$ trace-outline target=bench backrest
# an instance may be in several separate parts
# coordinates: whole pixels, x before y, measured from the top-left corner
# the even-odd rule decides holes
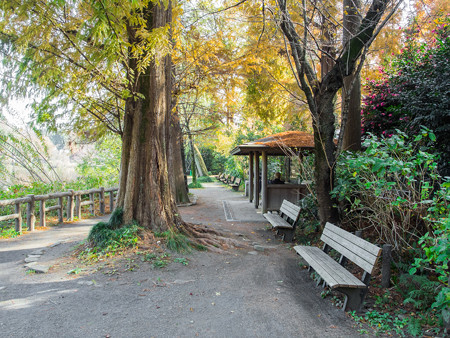
[[[234,182],[234,184],[239,186],[241,183],[241,178],[236,178]]]
[[[381,248],[338,227],[332,224],[327,222],[321,237],[321,240],[328,245],[356,264],[371,275],[381,251]]]
[[[234,175],[233,177],[232,175],[228,182],[231,183],[233,183],[235,179]]]
[[[290,218],[294,223],[297,222],[301,208],[298,206],[292,203],[287,200],[283,200],[282,204],[280,208],[280,213]]]

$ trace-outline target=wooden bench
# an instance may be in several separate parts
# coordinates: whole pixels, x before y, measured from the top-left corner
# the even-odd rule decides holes
[[[230,175],[226,174],[224,176],[223,175],[221,179],[220,177],[220,180],[221,182],[226,184],[228,180],[229,176]]]
[[[273,228],[278,232],[276,233],[282,235],[284,241],[292,241],[294,236],[295,228],[296,224],[298,220],[301,208],[298,206],[286,200],[283,200],[282,204],[278,213],[279,214],[270,213],[266,213],[262,215],[271,223]]]
[[[233,183],[229,184],[231,188],[235,191],[238,191],[241,183],[241,179],[240,178],[236,178]]]
[[[330,288],[342,292],[345,296],[345,301],[342,310],[360,311],[368,290],[368,284],[375,265],[381,252],[381,248],[362,239],[330,223],[326,223],[321,239],[325,244],[322,250],[320,248],[307,246],[294,246],[295,250],[321,278],[316,285],[321,283],[322,279]],[[347,270],[344,266],[348,259],[364,270],[361,280]],[[328,255],[331,248],[335,250],[341,255],[338,262]]]

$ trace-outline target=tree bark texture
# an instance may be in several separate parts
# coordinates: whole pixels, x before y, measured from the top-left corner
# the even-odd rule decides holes
[[[197,182],[197,173],[195,161],[195,154],[193,137],[189,129],[188,130],[188,135],[190,150],[190,157],[191,163],[190,167],[191,169],[192,183],[195,185]]]
[[[170,120],[170,109],[171,103],[168,99],[171,89],[170,76],[167,76],[167,70],[171,68],[171,59],[169,55],[157,56],[139,76],[135,78],[134,90],[143,96],[128,98],[125,105],[124,128],[120,179],[117,206],[123,209],[123,220],[126,225],[134,220],[145,228],[157,231],[163,231],[182,223],[177,214],[177,209],[169,181],[169,169],[167,156],[169,144]],[[153,29],[164,26],[171,21],[171,5],[156,5],[151,2],[144,9],[148,27]],[[130,44],[137,43],[139,39],[134,26],[128,27]],[[129,58],[129,68],[135,74],[139,74],[136,59]]]
[[[343,132],[344,132],[342,149],[356,151],[361,149],[361,87],[360,74],[352,74],[344,79],[344,84],[342,92],[342,107],[343,111],[342,116],[346,115],[347,119]],[[359,11],[361,7],[361,3],[360,0],[344,0],[343,2],[344,6],[343,35],[344,44],[348,42],[356,33],[361,22]],[[350,94],[348,97],[348,92],[350,90]]]
[[[187,186],[185,183],[185,178],[183,169],[182,148],[182,132],[178,115],[172,110],[171,121],[171,128],[169,154],[168,153],[169,163],[169,176],[171,184],[171,188],[175,195],[175,200],[177,204],[189,203],[189,200]]]

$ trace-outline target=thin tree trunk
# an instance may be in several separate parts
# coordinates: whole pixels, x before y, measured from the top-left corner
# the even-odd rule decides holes
[[[195,153],[194,146],[193,137],[189,130],[188,129],[189,144],[190,148],[191,164],[191,170],[192,182],[194,186],[197,182],[196,164],[195,161]]]
[[[343,111],[341,115],[343,116],[347,113],[347,121],[344,127],[343,133],[344,132],[342,149],[356,151],[361,149],[361,90],[360,73],[345,77],[342,92],[342,107]],[[361,22],[361,18],[359,12],[361,5],[360,0],[344,0],[343,2],[344,6],[343,35],[344,44],[348,43],[350,40],[357,32]],[[351,87],[352,81],[356,77],[353,87]],[[346,108],[348,112],[344,112]]]
[[[331,197],[330,192],[333,188],[335,172],[335,151],[334,134],[335,130],[334,99],[334,95],[330,94],[325,98],[318,100],[318,114],[322,118],[314,120],[313,124],[315,147],[315,166],[314,170],[318,205],[319,217],[322,225],[329,221],[334,223],[338,221],[338,210],[333,206],[337,204]]]
[[[194,144],[194,148],[195,152],[196,162],[198,173],[199,176],[208,176],[208,171],[203,158],[200,151],[199,151],[198,147]]]
[[[170,136],[171,138],[170,144],[169,159],[169,169],[172,187],[171,187],[175,194],[175,199],[177,204],[189,203],[188,191],[185,182],[183,167],[182,150],[182,132],[177,113],[173,110],[171,120],[171,130],[172,132]]]

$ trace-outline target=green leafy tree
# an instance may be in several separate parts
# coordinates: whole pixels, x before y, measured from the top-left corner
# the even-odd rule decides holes
[[[321,59],[330,57],[326,50],[317,45],[319,33],[313,28],[326,14],[326,19],[340,26],[339,22],[330,14],[326,3],[315,2],[289,3],[285,0],[276,0],[277,13],[276,20],[283,33],[283,37],[289,46],[288,55],[298,87],[304,94],[311,114],[314,133],[315,149],[315,179],[320,218],[322,225],[327,221],[337,221],[337,210],[333,207],[334,203],[330,195],[334,182],[336,157],[335,134],[335,102],[337,93],[344,86],[344,79],[360,71],[367,51],[377,34],[387,21],[381,19],[385,13],[388,19],[395,11],[398,2],[386,0],[374,0],[369,2],[366,7],[360,23],[349,38],[347,43],[343,44],[341,49],[336,51],[337,58],[334,59],[327,72],[323,72],[321,77],[316,72]],[[343,135],[345,124],[341,124],[341,135]],[[312,50],[319,50],[320,54],[309,53]]]
[[[171,105],[171,72],[170,41],[172,17],[172,1],[136,1],[126,2],[113,0],[101,1],[22,1],[2,1],[0,35],[2,42],[2,51],[8,65],[5,77],[7,87],[28,94],[35,92],[43,95],[43,99],[35,105],[38,121],[58,121],[52,119],[68,107],[76,121],[71,125],[74,130],[91,136],[107,129],[120,133],[122,140],[121,166],[117,206],[123,209],[123,223],[130,224],[134,219],[147,229],[163,231],[183,224],[178,214],[169,182],[168,161],[169,120]]]
[[[365,105],[363,112],[363,133],[373,133],[378,135],[391,136],[397,128],[411,135],[416,134],[422,125],[432,130],[436,136],[434,150],[441,155],[440,166],[441,175],[450,175],[450,70],[448,66],[448,61],[450,57],[450,19],[446,17],[437,21],[437,25],[428,41],[423,42],[419,31],[409,32],[406,45],[398,56],[393,57],[391,66],[382,70],[383,78],[379,81],[368,82],[369,92],[364,101]]]

